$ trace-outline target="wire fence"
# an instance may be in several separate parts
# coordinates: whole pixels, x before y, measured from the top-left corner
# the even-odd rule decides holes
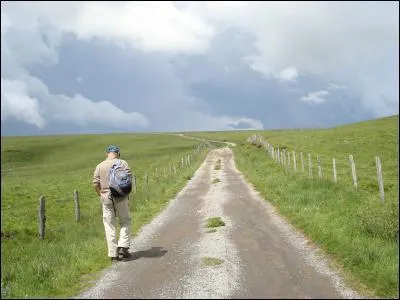
[[[290,150],[285,147],[277,147],[264,140],[262,136],[256,134],[248,138],[247,142],[251,143],[261,148],[264,148],[272,159],[282,166],[286,173],[292,172],[301,175],[306,176],[310,179],[325,179],[330,180],[336,183],[350,184],[356,189],[362,188],[377,192],[382,202],[385,202],[385,191],[386,191],[398,185],[398,180],[391,178],[387,178],[385,182],[383,176],[381,158],[377,155],[368,162],[363,161],[358,164],[355,157],[351,154],[342,154],[335,157],[325,157],[321,155],[317,155],[310,153],[305,153],[294,149]]]
[[[204,141],[194,148],[192,152],[184,155],[178,160],[172,161],[167,165],[162,167],[158,167],[151,171],[147,171],[142,174],[132,173],[132,195],[139,194],[144,197],[144,201],[148,201],[148,195],[152,188],[158,188],[161,182],[166,180],[169,178],[175,178],[181,172],[185,170],[190,169],[191,165],[195,162],[201,152],[206,149],[212,148],[212,145],[208,141]],[[45,239],[46,225],[46,200],[44,195],[41,195],[39,199],[38,216],[38,227],[39,237],[42,241]],[[73,192],[74,209],[75,221],[78,222],[81,218],[81,213],[79,192],[75,189]],[[61,200],[72,201],[68,197]]]

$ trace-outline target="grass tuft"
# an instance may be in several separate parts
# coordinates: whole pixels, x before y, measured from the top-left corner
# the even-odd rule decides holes
[[[210,218],[207,220],[207,224],[206,227],[209,228],[213,228],[218,227],[225,226],[225,224],[221,219],[220,217],[212,217],[214,218]]]
[[[214,167],[214,170],[220,170],[221,168],[221,159],[218,159],[217,162]]]
[[[215,178],[212,182],[212,184],[215,184],[220,182],[222,181],[218,178]]]
[[[222,264],[224,261],[222,259],[211,257],[203,257],[202,260],[204,265],[207,266],[214,266]]]

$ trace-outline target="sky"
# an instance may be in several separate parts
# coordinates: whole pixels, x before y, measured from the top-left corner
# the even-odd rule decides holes
[[[200,131],[247,129],[322,128],[392,115],[399,113],[399,1],[362,2],[238,1],[130,1],[29,2],[1,1],[1,135],[36,135],[135,132]]]

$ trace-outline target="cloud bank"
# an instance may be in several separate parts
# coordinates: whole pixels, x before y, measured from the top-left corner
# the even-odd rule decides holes
[[[56,125],[129,131],[230,130],[238,128],[262,128],[328,126],[358,119],[398,114],[399,82],[398,68],[399,36],[399,2],[294,2],[198,1],[96,2],[92,1],[72,2],[33,2],[1,2],[1,91],[2,125],[12,120],[35,126],[39,132],[48,132]]]

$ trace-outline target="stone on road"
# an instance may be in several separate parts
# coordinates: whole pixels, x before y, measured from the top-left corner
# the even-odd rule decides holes
[[[328,268],[328,262],[308,242],[306,238],[296,231],[274,211],[273,207],[260,197],[246,181],[235,166],[232,152],[228,147],[211,151],[201,166],[186,186],[152,222],[144,226],[138,236],[133,239],[131,245],[132,257],[130,261],[117,263],[105,271],[100,280],[77,298],[176,298],[185,299],[258,298],[361,298],[358,294],[345,286],[340,276]],[[220,217],[226,225],[218,227],[213,231],[206,227],[207,218]],[[204,258],[218,259],[215,264],[204,264]],[[221,168],[215,168],[217,160],[221,160]]]

